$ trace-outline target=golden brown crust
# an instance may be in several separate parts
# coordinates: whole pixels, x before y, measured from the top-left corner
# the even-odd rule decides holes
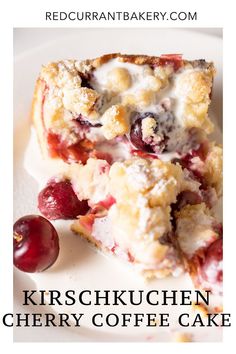
[[[83,237],[83,238],[89,242],[94,246],[100,250],[108,252],[108,249],[105,247],[103,247],[102,243],[95,239],[91,234],[92,233],[87,232],[85,228],[82,227],[79,220],[75,220],[71,226],[71,229],[74,233],[79,235]]]
[[[47,142],[45,138],[45,134],[44,121],[42,117],[42,108],[43,110],[42,103],[44,98],[44,94],[46,87],[45,88],[45,83],[40,79],[38,79],[35,86],[31,109],[31,118],[34,126],[36,130],[37,134],[38,141],[40,146],[43,157],[47,157],[48,155],[48,151]]]
[[[123,62],[132,63],[138,65],[149,65],[154,67],[160,65],[163,61],[165,59],[170,62],[177,59],[177,57],[179,61],[181,57],[178,53],[175,57],[175,55],[164,55],[159,57],[157,56],[142,55],[136,54],[138,55],[133,55],[117,53],[111,53],[86,61],[88,63],[94,68],[96,68],[107,62],[112,59],[119,58]],[[214,64],[211,62],[206,62],[203,58],[198,60],[182,60],[182,66],[190,65],[195,68],[199,66],[205,69],[210,70],[213,74],[215,71]]]

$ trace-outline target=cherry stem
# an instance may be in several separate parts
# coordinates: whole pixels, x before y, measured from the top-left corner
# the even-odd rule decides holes
[[[19,234],[14,232],[13,234],[13,238],[17,241],[15,242],[19,242],[18,243],[22,241],[23,237],[23,236]]]

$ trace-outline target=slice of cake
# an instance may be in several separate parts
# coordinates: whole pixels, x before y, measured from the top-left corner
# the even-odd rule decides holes
[[[73,219],[72,230],[91,242],[104,252],[112,253],[133,265],[147,277],[162,277],[179,274],[183,271],[188,271],[197,287],[219,292],[222,277],[216,272],[221,268],[222,260],[219,255],[222,248],[222,236],[221,225],[213,212],[222,192],[222,148],[207,139],[214,128],[208,116],[214,71],[214,65],[203,60],[187,61],[179,55],[167,55],[158,57],[112,54],[92,60],[78,61],[70,60],[51,63],[43,67],[36,85],[32,111],[33,119],[44,158],[61,159],[66,162],[60,174],[52,177],[39,196],[39,210],[50,219]]]
[[[181,154],[197,147],[213,129],[213,125],[208,117],[208,109],[211,94],[213,77],[215,72],[213,64],[200,60],[191,61],[183,60],[180,55],[168,55],[157,57],[114,54],[109,54],[93,60],[78,61],[74,60],[67,60],[50,63],[42,68],[35,90],[32,113],[34,124],[36,128],[43,155],[53,158],[61,158],[67,162],[80,162],[85,163],[89,157],[100,156],[105,152],[107,160],[126,159],[127,155],[138,154],[142,152],[154,154],[159,156],[168,153]]]

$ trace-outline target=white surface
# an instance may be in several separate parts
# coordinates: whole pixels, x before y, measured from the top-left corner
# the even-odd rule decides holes
[[[51,60],[70,58],[82,59],[92,57],[111,52],[140,53],[157,55],[161,53],[183,53],[185,58],[192,59],[198,59],[203,58],[214,61],[218,72],[214,85],[212,115],[215,121],[221,122],[222,96],[222,44],[221,39],[208,35],[180,30],[145,29],[141,30],[113,29],[106,30],[100,29],[90,29],[66,30],[65,35],[59,38],[57,36],[53,37],[53,30],[41,30],[45,39],[44,44],[35,46],[35,39],[33,30],[20,30],[21,37],[26,37],[30,45],[25,52],[16,51],[15,62],[14,99],[15,139],[14,155],[15,163],[14,199],[15,205],[14,210],[15,218],[31,213],[37,213],[37,184],[27,173],[23,167],[23,156],[30,135],[29,113],[34,84],[41,65]],[[190,288],[191,284],[187,276],[177,279],[167,279],[144,284],[143,280],[129,271],[119,262],[109,260],[97,253],[78,237],[76,237],[70,233],[64,223],[56,222],[61,239],[61,252],[56,265],[45,273],[34,275],[33,278],[41,289],[87,289],[158,289],[178,289]],[[135,340],[172,341],[171,333],[162,329],[148,330],[144,328],[140,330],[116,328],[112,330],[107,328],[96,331],[86,321],[84,329],[73,330],[53,328],[23,328],[15,330],[15,341],[80,341],[84,340],[93,341],[130,341]],[[16,271],[15,282],[15,297],[17,309],[21,301],[19,294],[21,289],[33,288],[36,286],[28,276]],[[194,340],[211,341],[221,341],[221,331],[216,329],[205,329],[200,331],[194,330]],[[112,312],[135,312],[132,308],[118,310],[113,308],[105,311]],[[175,313],[182,312],[187,309],[171,307],[173,309],[163,309]],[[137,312],[154,312],[140,306],[136,311]],[[41,312],[45,309],[40,308],[27,310],[31,311]],[[75,307],[69,312],[79,312],[81,308]],[[40,165],[40,160],[35,156],[36,165]],[[16,48],[21,46],[16,40]],[[105,310],[99,307],[96,312]],[[47,42],[49,37],[52,42]],[[62,307],[58,311],[63,312]],[[16,39],[20,37],[16,34]]]
[[[16,28],[14,31],[14,37],[15,41],[14,46],[14,52],[15,56],[20,54],[25,51],[32,49],[32,36],[34,40],[34,47],[42,45],[48,42],[56,39],[57,40],[66,35],[70,35],[77,32],[77,29],[59,28],[52,29],[42,28],[33,28],[28,30],[23,28]],[[188,31],[192,31],[196,33],[202,33],[208,35],[216,36],[217,37],[222,38],[222,28],[189,28]]]

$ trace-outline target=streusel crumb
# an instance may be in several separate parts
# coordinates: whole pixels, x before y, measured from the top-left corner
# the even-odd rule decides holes
[[[212,132],[213,128],[213,125],[210,121],[207,115],[208,108],[210,103],[210,95],[212,87],[212,80],[213,72],[205,72],[197,70],[191,70],[187,70],[177,77],[176,84],[176,93],[180,96],[183,101],[182,106],[182,119],[186,127],[195,127],[204,129],[208,133]]]
[[[114,91],[119,93],[120,92],[127,90],[131,85],[132,80],[130,75],[127,69],[119,67],[113,69],[108,73],[107,86],[110,90]]]
[[[181,250],[190,258],[194,255],[195,251],[201,248],[206,247],[219,237],[217,232],[214,229],[215,218],[211,214],[209,209],[204,202],[200,204],[192,205],[187,205],[179,211],[175,213],[176,221],[176,233],[178,236],[178,240]]]
[[[128,113],[127,112],[124,106],[120,105],[113,105],[104,113],[101,119],[103,126],[102,128],[105,138],[109,140],[121,135],[128,133],[129,129]]]
[[[204,176],[206,179],[207,183],[208,183],[216,189],[218,195],[220,196],[222,193],[222,188],[223,172],[222,174],[223,166],[223,151],[221,146],[218,146],[213,143],[211,143],[210,149],[205,161],[204,168]]]

